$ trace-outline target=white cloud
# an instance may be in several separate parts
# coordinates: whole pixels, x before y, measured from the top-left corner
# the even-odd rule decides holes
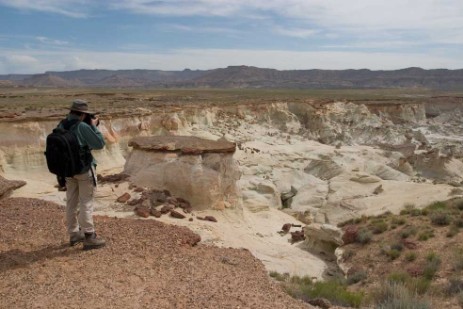
[[[0,0],[0,4],[11,7],[24,10],[30,10],[55,13],[75,18],[81,18],[87,16],[86,10],[85,8],[90,5],[91,1],[87,0]]]
[[[362,68],[377,69],[397,69],[414,66],[426,68],[449,68],[454,69],[463,67],[463,60],[425,53],[387,53],[343,52],[336,51],[328,52],[301,52],[278,50],[253,50],[201,49],[185,49],[162,53],[136,53],[71,51],[12,51],[0,50],[0,70],[0,74],[17,73],[42,73],[48,70],[64,71],[82,69],[133,69],[137,68],[145,69],[180,70],[185,68],[196,69],[209,69],[234,65],[250,65],[264,68],[289,69],[358,69]],[[16,56],[7,56],[14,53]]]
[[[285,36],[293,37],[298,38],[306,38],[311,37],[319,33],[319,31],[317,30],[311,29],[295,28],[291,28],[275,27],[274,31],[279,34]]]
[[[36,37],[36,40],[44,44],[49,45],[54,45],[61,46],[68,45],[69,43],[69,42],[61,40],[52,39],[45,37],[41,36],[37,36],[39,37]]]

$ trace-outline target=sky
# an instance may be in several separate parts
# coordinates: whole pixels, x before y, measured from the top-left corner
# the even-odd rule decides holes
[[[0,0],[0,74],[20,73],[25,74],[84,69],[118,69],[201,70],[225,67],[232,65],[245,65],[283,70],[296,69],[354,69],[391,70],[409,67],[463,69],[463,0],[212,0]]]

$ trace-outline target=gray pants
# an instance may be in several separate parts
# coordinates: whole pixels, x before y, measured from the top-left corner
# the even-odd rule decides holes
[[[66,177],[66,189],[67,187],[66,195],[67,199],[66,206],[66,215],[67,229],[69,234],[79,231],[79,227],[85,233],[94,233],[93,214],[93,199],[95,187],[94,186],[92,173],[90,169],[88,172],[70,177]]]

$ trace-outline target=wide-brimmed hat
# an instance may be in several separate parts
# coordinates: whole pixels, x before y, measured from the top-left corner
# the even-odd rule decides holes
[[[76,111],[89,114],[94,114],[94,112],[89,110],[88,107],[88,102],[84,100],[80,99],[77,99],[73,101],[71,106],[69,109],[72,111]]]

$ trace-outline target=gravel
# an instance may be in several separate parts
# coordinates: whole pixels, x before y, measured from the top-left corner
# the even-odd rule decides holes
[[[96,217],[95,221],[98,233],[107,240],[107,247],[97,250],[83,251],[81,244],[70,248],[65,230],[64,209],[56,204],[35,199],[11,198],[0,201],[0,308],[289,308],[314,308],[290,297],[269,278],[262,263],[244,249],[220,248],[196,244],[199,236],[186,228],[168,225],[152,220]]]

